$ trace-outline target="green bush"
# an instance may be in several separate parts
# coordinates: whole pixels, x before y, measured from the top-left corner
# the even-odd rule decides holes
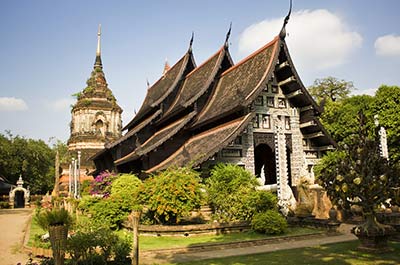
[[[211,172],[210,177],[206,180],[208,196],[208,201],[214,212],[214,217],[219,221],[225,222],[250,220],[255,211],[255,207],[252,201],[253,197],[259,196],[255,188],[258,184],[256,178],[248,171],[236,165],[228,164],[218,164]]]
[[[269,192],[270,191],[256,190],[258,191],[251,192],[248,196],[247,198],[248,206],[253,213],[257,213],[264,212],[268,210],[278,209],[277,208],[278,199],[275,193]]]
[[[265,212],[256,213],[253,218],[251,222],[252,228],[255,231],[262,233],[274,235],[279,234],[281,234],[285,232],[287,228],[287,223],[285,218],[276,210],[268,210]]]
[[[119,196],[112,196],[98,200],[88,208],[86,212],[90,214],[92,218],[98,222],[104,223],[113,229],[118,229],[122,223],[127,217],[131,211],[134,206],[129,202],[130,200],[122,197],[118,195]]]
[[[127,257],[130,252],[130,245],[127,240],[121,239],[109,229],[104,227],[99,227],[95,224],[93,224],[94,229],[84,229],[76,231],[76,233],[69,238],[67,242],[67,248],[66,252],[70,255],[73,264],[110,264],[112,258],[115,261],[111,264],[129,264]]]
[[[183,167],[181,168],[171,168],[152,176],[145,181],[143,187],[141,194],[141,200],[148,210],[147,215],[158,223],[167,224],[178,224],[181,218],[189,215],[190,211],[200,208],[202,195],[200,190],[201,186],[199,182],[199,173],[188,167]]]
[[[112,182],[111,187],[111,196],[120,196],[124,198],[129,199],[131,200],[133,204],[137,204],[139,191],[142,184],[141,180],[136,176],[135,175],[127,174],[121,174]]]
[[[88,195],[90,194],[91,184],[92,181],[90,180],[84,180],[81,184],[80,189],[81,195],[84,196]]]
[[[93,219],[106,224],[113,229],[118,229],[133,209],[137,209],[139,204],[138,197],[141,181],[134,175],[124,174],[117,177],[111,182],[109,189],[110,193],[107,197],[99,198],[101,197],[84,196],[77,207],[87,214],[91,215]]]
[[[62,208],[60,209],[54,209],[50,211],[48,210],[41,211],[36,214],[35,217],[37,223],[42,229],[47,231],[49,227],[49,226],[58,225],[64,225],[68,227],[72,226],[73,220],[71,216],[68,212],[68,211]]]
[[[1,201],[0,202],[0,209],[6,209],[10,208],[9,202]]]

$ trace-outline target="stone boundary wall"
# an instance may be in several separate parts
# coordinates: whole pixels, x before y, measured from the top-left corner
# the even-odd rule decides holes
[[[237,232],[245,232],[251,229],[249,222],[239,222],[237,223],[228,223],[224,224],[216,223],[208,224],[186,225],[140,225],[139,230],[140,234],[144,235],[165,236],[186,236],[210,234],[214,234],[218,235],[221,234],[225,234]],[[124,223],[122,227],[132,230],[132,228],[129,223]]]

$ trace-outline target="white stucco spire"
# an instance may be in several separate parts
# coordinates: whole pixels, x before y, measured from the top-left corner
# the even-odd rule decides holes
[[[101,24],[99,24],[98,29],[98,34],[97,32],[98,40],[97,45],[96,56],[100,56],[101,54]]]

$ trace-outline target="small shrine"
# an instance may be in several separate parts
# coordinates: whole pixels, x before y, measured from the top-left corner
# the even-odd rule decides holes
[[[11,190],[9,194],[9,199],[10,207],[13,208],[26,208],[30,206],[30,193],[29,186],[27,189],[23,187],[24,182],[22,178],[22,176],[20,176],[17,182],[17,187],[16,187],[12,189]]]

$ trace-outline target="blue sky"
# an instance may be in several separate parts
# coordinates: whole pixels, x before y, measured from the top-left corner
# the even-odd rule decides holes
[[[193,47],[195,59],[198,65],[215,53],[223,43],[230,21],[233,25],[230,41],[230,51],[235,63],[270,40],[277,34],[288,9],[288,1],[277,0],[251,1],[108,1],[104,0],[90,1],[22,1],[2,0],[0,4],[0,133],[10,130],[13,134],[48,141],[52,137],[65,141],[69,138],[70,106],[74,101],[71,95],[83,89],[92,69],[95,57],[98,24],[102,23],[102,57],[104,69],[108,83],[123,110],[123,125],[133,117],[134,109],[139,109],[146,92],[146,78],[152,84],[160,77],[166,57],[173,65],[187,50],[192,31],[196,32]],[[292,17],[288,25],[287,42],[294,62],[304,84],[309,87],[316,78],[332,76],[354,82],[358,94],[373,94],[380,84],[400,85],[400,15],[400,0],[340,0],[332,1],[294,0]]]

